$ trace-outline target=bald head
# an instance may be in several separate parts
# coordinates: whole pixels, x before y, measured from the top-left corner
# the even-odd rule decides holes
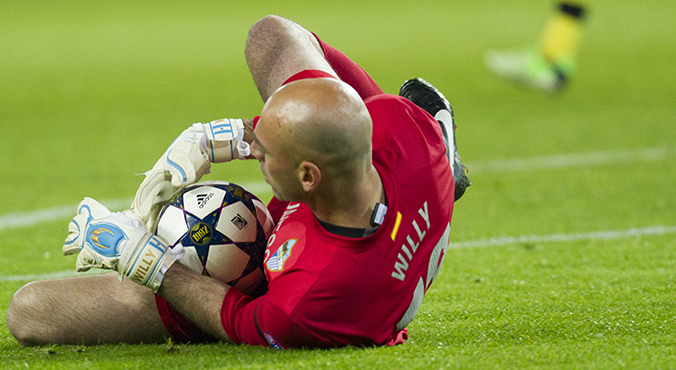
[[[372,125],[370,116],[363,102],[355,90],[344,82],[331,78],[315,78],[296,81],[283,86],[270,97],[261,114],[261,121],[273,136],[275,143],[285,149],[290,157],[298,161],[309,160],[326,170],[342,175],[344,171],[352,171],[353,166],[360,166],[371,161],[371,143]]]

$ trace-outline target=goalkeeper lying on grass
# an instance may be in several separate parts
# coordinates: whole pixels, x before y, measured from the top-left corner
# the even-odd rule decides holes
[[[422,302],[423,296],[436,276],[448,245],[453,205],[469,184],[456,150],[452,109],[442,94],[422,79],[409,80],[403,85],[399,96],[385,94],[358,65],[302,27],[277,16],[266,16],[251,27],[246,47],[246,59],[265,106],[256,120],[231,120],[228,130],[218,131],[219,122],[193,126],[179,136],[144,180],[130,209],[114,214],[89,197],[80,204],[63,248],[65,254],[79,253],[76,269],[83,271],[95,267],[110,270],[115,273],[32,282],[15,293],[7,313],[7,327],[22,345],[163,342],[168,336],[179,342],[222,341],[283,348],[397,344],[408,338],[406,329]],[[283,266],[264,265],[269,290],[256,298],[207,276],[198,274],[180,264],[181,251],[169,249],[163,241],[149,232],[157,216],[157,210],[175,190],[195,182],[210,168],[210,163],[227,161],[236,157],[256,158],[274,196],[268,207],[277,224],[267,246],[266,262],[283,247],[287,257]],[[101,228],[107,228],[109,237],[99,237]]]

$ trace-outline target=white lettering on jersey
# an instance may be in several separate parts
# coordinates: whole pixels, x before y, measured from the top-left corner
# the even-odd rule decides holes
[[[401,251],[398,255],[398,261],[396,261],[391,275],[392,277],[401,281],[405,279],[407,270],[409,266],[409,262],[413,260],[415,254],[420,244],[423,240],[426,234],[426,232],[430,227],[430,220],[427,201],[425,201],[422,207],[418,211],[418,213],[422,218],[425,223],[426,228],[424,230],[420,228],[416,219],[412,220],[412,225],[416,232],[418,238],[415,242],[411,235],[406,235],[406,243],[402,244]]]
[[[432,253],[429,260],[426,281],[424,281],[422,275],[419,279],[411,301],[406,311],[401,319],[397,324],[397,331],[401,330],[407,326],[413,319],[415,315],[422,303],[425,292],[436,277],[438,273],[449,246],[450,228],[450,223],[446,228],[444,233],[439,240]]]
[[[267,243],[267,247],[270,247],[273,243],[276,237],[276,234],[285,220],[300,207],[300,203],[289,203],[286,209],[283,214],[280,218],[274,230]],[[266,249],[266,258],[268,252]]]

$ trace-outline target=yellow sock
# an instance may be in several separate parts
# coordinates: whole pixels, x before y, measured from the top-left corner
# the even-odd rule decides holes
[[[560,67],[564,69],[572,69],[578,45],[580,41],[581,28],[585,13],[585,8],[583,4],[566,1],[558,4],[557,13],[551,17],[542,33],[540,49],[546,60],[556,63]]]

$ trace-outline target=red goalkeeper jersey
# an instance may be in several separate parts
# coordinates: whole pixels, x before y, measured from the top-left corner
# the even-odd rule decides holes
[[[454,183],[438,123],[426,112],[404,98],[392,95],[380,94],[364,100],[373,120],[373,162],[381,177],[389,208],[382,224],[371,236],[357,238],[338,235],[326,230],[306,205],[272,200],[268,206],[276,221],[276,227],[268,243],[264,268],[269,284],[268,293],[256,299],[244,295],[236,289],[230,289],[225,297],[221,312],[222,323],[226,332],[235,342],[270,346],[276,348],[391,344],[399,340],[421,304],[424,294],[436,276],[448,246],[453,203]]]

